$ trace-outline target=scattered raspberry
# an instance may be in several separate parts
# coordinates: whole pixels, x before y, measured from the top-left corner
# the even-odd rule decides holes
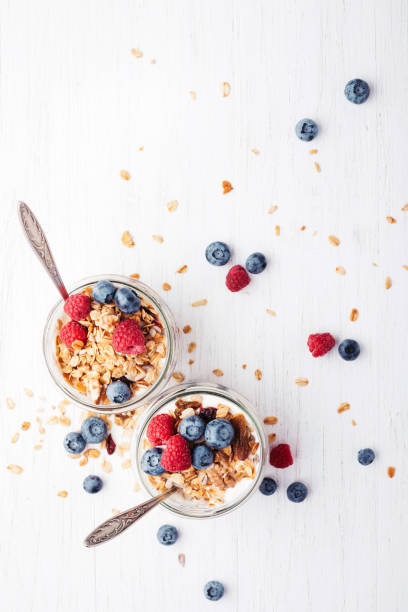
[[[172,436],[168,439],[166,447],[161,458],[161,464],[164,469],[169,472],[177,472],[187,470],[191,465],[191,459],[189,447],[187,441],[179,434]]]
[[[277,468],[284,468],[288,467],[293,464],[293,460],[289,444],[279,444],[271,449],[270,454],[270,464]]]
[[[136,321],[132,319],[127,319],[120,322],[117,326],[112,337],[112,346],[117,353],[128,354],[139,354],[145,352],[145,338]]]
[[[116,444],[113,439],[111,434],[109,434],[106,439],[106,447],[108,455],[112,455],[114,452],[116,448]]]
[[[318,357],[322,356],[331,350],[335,344],[335,340],[330,333],[320,333],[316,334],[311,334],[308,339],[307,343],[310,351],[314,357]]]
[[[234,266],[228,271],[226,279],[226,286],[231,292],[235,292],[239,291],[245,287],[250,283],[250,278],[244,267],[237,265]]]
[[[91,302],[90,297],[81,293],[80,293],[69,296],[64,305],[64,311],[69,317],[75,321],[79,321],[85,319],[88,315],[91,309]]]
[[[149,441],[155,446],[159,446],[166,443],[169,438],[174,434],[174,421],[173,417],[169,414],[159,414],[152,418],[148,425],[146,435]]]
[[[75,341],[79,341],[85,344],[87,337],[87,329],[75,321],[70,321],[61,327],[59,332],[59,336],[62,342],[69,348],[73,348],[72,345]]]

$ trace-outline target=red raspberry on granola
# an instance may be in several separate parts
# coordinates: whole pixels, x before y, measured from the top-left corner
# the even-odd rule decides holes
[[[91,302],[90,297],[81,293],[77,293],[79,294],[74,294],[68,297],[64,305],[64,311],[72,320],[77,321],[84,320],[89,315],[91,308]]]
[[[152,418],[148,425],[146,435],[149,441],[155,446],[159,446],[166,443],[169,438],[174,434],[174,420],[172,416],[168,414],[159,414]]]
[[[87,329],[75,321],[70,321],[61,327],[59,332],[59,336],[62,342],[69,348],[74,348],[73,345],[74,342],[81,342],[85,345],[87,338]]]
[[[169,472],[177,472],[187,470],[191,465],[191,459],[190,450],[187,441],[179,434],[172,436],[167,440],[167,444],[161,458],[161,464],[164,469]]]
[[[145,350],[145,338],[136,321],[132,319],[125,319],[118,324],[112,336],[112,345],[114,350],[118,353],[130,355],[143,353]]]

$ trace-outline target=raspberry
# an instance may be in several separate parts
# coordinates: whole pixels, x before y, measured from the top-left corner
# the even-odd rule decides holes
[[[293,464],[293,460],[289,444],[279,444],[271,449],[270,454],[270,464],[277,468],[284,468],[288,467]]]
[[[335,340],[330,333],[321,333],[316,334],[311,334],[308,339],[307,343],[310,351],[314,357],[318,357],[322,356],[331,350],[335,344]]]
[[[145,352],[145,338],[136,321],[132,319],[127,319],[120,322],[117,326],[112,337],[112,346],[117,353],[128,354],[137,354]]]
[[[161,464],[164,469],[169,472],[177,472],[189,469],[191,465],[191,459],[189,447],[187,442],[180,434],[176,434],[168,439],[166,447],[161,458]]]
[[[70,321],[61,327],[59,332],[59,336],[62,342],[69,348],[73,348],[72,345],[75,341],[80,341],[85,343],[87,338],[87,329],[75,321]]]
[[[166,443],[169,438],[173,435],[174,431],[174,420],[172,416],[168,414],[159,414],[152,418],[148,425],[146,435],[149,441],[155,446],[159,446]]]
[[[228,271],[226,279],[226,286],[231,292],[235,292],[239,291],[245,287],[250,283],[250,278],[244,267],[237,265],[234,266]]]
[[[91,307],[91,301],[89,297],[81,293],[80,293],[69,296],[64,305],[64,311],[69,317],[75,321],[79,321],[85,319],[88,315],[90,311]]]

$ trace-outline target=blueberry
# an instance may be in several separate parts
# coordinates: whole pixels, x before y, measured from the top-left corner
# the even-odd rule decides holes
[[[83,487],[86,492],[92,494],[99,492],[101,490],[103,486],[103,482],[102,480],[99,476],[95,475],[89,475],[84,479],[83,483]]]
[[[100,443],[106,438],[107,434],[107,426],[105,422],[101,419],[97,417],[89,417],[82,423],[81,428],[81,433],[83,437],[87,443]]]
[[[132,314],[136,312],[140,309],[140,300],[134,291],[126,287],[122,287],[116,291],[114,298],[115,303],[118,308],[123,312],[127,314]]]
[[[205,428],[205,424],[203,420],[197,415],[193,415],[182,419],[179,425],[179,432],[186,440],[191,441],[195,441],[202,437],[204,433]]]
[[[98,302],[103,304],[105,303],[109,303],[113,302],[114,296],[116,289],[114,285],[110,281],[102,280],[95,284],[92,291],[93,298]]]
[[[124,403],[130,399],[131,393],[129,386],[125,382],[119,381],[110,383],[107,387],[106,394],[109,400],[114,403]]]
[[[304,501],[307,496],[308,492],[306,485],[300,482],[293,482],[287,489],[287,496],[290,501],[297,503]]]
[[[296,134],[302,141],[310,142],[312,140],[317,136],[318,132],[318,127],[316,123],[312,120],[307,118],[304,118],[297,123],[295,128]]]
[[[222,449],[229,446],[234,436],[234,430],[230,422],[225,419],[220,418],[210,421],[207,425],[205,431],[205,440],[208,446],[217,449]]]
[[[369,85],[364,80],[360,79],[353,79],[346,84],[345,89],[345,95],[347,99],[351,102],[355,104],[360,104],[365,102],[369,96],[370,90]]]
[[[267,496],[271,495],[275,492],[277,488],[277,484],[275,480],[269,477],[265,477],[262,481],[261,485],[260,485],[259,489],[262,494]]]
[[[143,454],[141,462],[142,470],[146,473],[150,475],[155,476],[159,475],[165,472],[165,470],[160,463],[162,454],[163,454],[163,449],[158,447],[153,448],[148,450]]]
[[[72,454],[78,454],[82,452],[86,446],[86,442],[81,434],[77,432],[70,432],[65,436],[64,441],[64,447],[66,451]]]
[[[369,465],[373,462],[375,457],[375,453],[372,449],[368,448],[366,448],[358,451],[358,460],[360,464],[365,466]]]
[[[247,258],[245,266],[248,272],[252,274],[258,274],[262,272],[266,268],[267,262],[265,256],[259,252],[255,252]]]
[[[178,537],[178,533],[177,529],[173,526],[166,524],[160,527],[157,533],[157,538],[160,543],[166,546],[173,545],[177,541]]]
[[[204,469],[210,466],[213,462],[214,456],[213,451],[203,444],[201,444],[194,447],[192,451],[192,463],[194,467],[199,470]]]
[[[222,584],[218,581],[213,580],[206,583],[204,587],[204,594],[207,599],[211,601],[217,601],[223,596],[224,592],[224,588]]]
[[[339,353],[342,358],[347,361],[353,361],[359,356],[360,352],[360,347],[357,341],[350,339],[346,339],[341,342],[338,348]]]
[[[230,259],[231,254],[228,245],[220,241],[216,241],[207,246],[205,253],[206,258],[209,263],[216,266],[222,266],[226,264]]]

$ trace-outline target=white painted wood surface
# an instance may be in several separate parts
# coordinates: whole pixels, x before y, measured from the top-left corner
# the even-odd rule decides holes
[[[406,376],[408,319],[407,314],[408,213],[400,212],[407,199],[408,4],[402,0],[205,1],[3,0],[0,5],[0,194],[2,237],[0,242],[1,494],[2,610],[13,612],[211,610],[200,591],[207,579],[222,579],[228,591],[216,609],[228,611],[394,612],[407,610],[406,550],[408,521]],[[192,324],[180,366],[187,378],[215,380],[213,368],[224,370],[223,382],[249,396],[261,415],[278,415],[277,440],[291,444],[296,456],[294,466],[282,472],[267,470],[279,480],[279,490],[271,499],[258,495],[229,518],[203,523],[177,520],[159,509],[117,541],[93,551],[82,548],[82,537],[115,508],[123,509],[144,497],[132,491],[133,479],[118,458],[101,494],[91,498],[80,489],[85,473],[101,473],[100,459],[83,469],[66,458],[61,446],[64,428],[47,426],[43,450],[32,450],[39,437],[35,418],[42,394],[47,412],[61,397],[49,380],[40,354],[43,323],[57,295],[24,241],[16,217],[16,200],[27,200],[41,219],[67,284],[93,272],[141,273],[141,279],[158,289],[167,281],[174,287],[166,296],[180,325]],[[225,270],[208,266],[203,257],[205,245],[216,238],[232,244],[235,263],[243,263],[249,253],[259,249],[269,255],[269,268],[240,295],[229,294],[224,287]],[[305,347],[309,332],[326,331],[362,342],[360,360],[345,364],[335,352],[315,361]],[[353,77],[367,78],[373,94],[361,108],[345,101],[344,84]],[[295,139],[294,124],[303,116],[315,118],[321,130],[312,146]],[[155,530],[165,521],[176,524],[182,535],[176,546],[165,550],[155,542]],[[286,498],[285,487],[296,478],[307,482],[311,493],[304,505],[291,504]],[[365,469],[356,462],[357,449],[370,445],[378,452],[375,464]],[[127,228],[135,238],[134,250],[124,249],[119,236]],[[25,419],[33,423],[14,446],[9,440]],[[187,342],[197,341],[194,366],[188,368]],[[25,467],[20,477],[5,471],[9,462]],[[231,180],[235,190],[223,197],[220,181]],[[351,403],[351,410],[339,416],[336,409],[343,400]],[[303,375],[311,381],[307,388],[298,388],[293,381]],[[231,83],[231,96],[221,98],[221,82]],[[165,203],[177,198],[179,209],[170,215]],[[190,308],[191,301],[208,298],[206,308]],[[361,312],[357,323],[348,321],[353,306]],[[6,395],[16,399],[14,412],[5,407]],[[328,234],[340,237],[339,248],[329,245]],[[389,464],[398,468],[393,481],[386,476]],[[129,183],[119,178],[121,168],[132,174]],[[180,551],[187,556],[184,570],[176,560]],[[132,46],[144,52],[140,60],[130,55]],[[256,367],[264,372],[261,383],[253,377]],[[334,272],[340,264],[348,271],[344,278]],[[189,265],[186,275],[175,274],[181,264]],[[153,233],[165,237],[161,246],[151,239]],[[394,283],[388,292],[383,285],[388,274]],[[31,400],[23,394],[24,386],[36,392]],[[65,500],[56,495],[62,488],[70,492]],[[386,215],[395,216],[397,224],[387,224]],[[276,310],[276,318],[266,315],[265,308]],[[272,215],[266,214],[272,204],[280,208]],[[69,410],[75,426],[79,414]]]

